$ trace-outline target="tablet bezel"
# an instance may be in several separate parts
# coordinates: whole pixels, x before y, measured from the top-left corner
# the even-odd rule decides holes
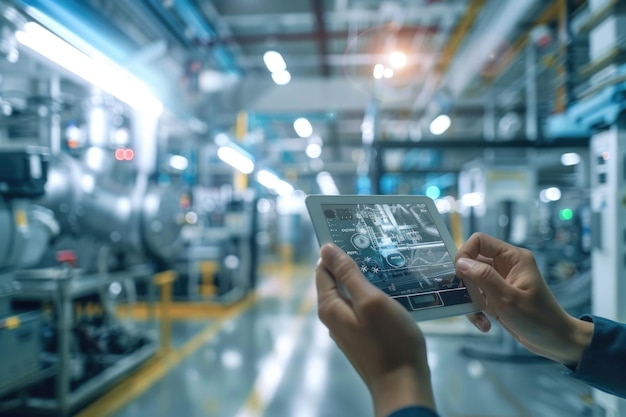
[[[320,246],[326,243],[333,243],[323,211],[322,206],[327,204],[342,205],[373,204],[425,204],[439,232],[441,238],[450,256],[454,260],[457,249],[442,216],[437,209],[432,199],[426,196],[410,195],[309,195],[304,199]],[[419,310],[407,310],[416,321],[422,321],[477,312],[484,309],[484,298],[478,289],[468,281],[463,281],[470,295],[471,303],[426,308]]]

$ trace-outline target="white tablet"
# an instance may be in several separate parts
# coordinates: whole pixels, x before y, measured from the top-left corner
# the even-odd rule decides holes
[[[455,276],[454,259],[456,248],[445,224],[432,199],[425,196],[373,196],[345,195],[339,196],[311,195],[306,198],[306,204],[320,245],[333,242],[354,259],[366,279],[404,306],[418,321],[476,312],[484,309],[484,299],[477,288],[460,280]]]

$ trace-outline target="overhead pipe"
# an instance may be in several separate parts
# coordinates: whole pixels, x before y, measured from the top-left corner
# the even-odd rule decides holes
[[[497,13],[498,19],[491,19],[491,24],[482,32],[474,36],[473,42],[458,55],[444,80],[445,85],[453,97],[457,97],[463,93],[472,80],[476,77],[498,48],[503,40],[510,38],[513,32],[535,7],[539,4],[539,0],[517,0],[513,1],[499,2],[500,8]]]
[[[472,0],[466,12],[450,37],[450,41],[446,43],[440,63],[438,64],[435,72],[430,74],[424,85],[423,89],[414,102],[412,108],[414,110],[420,110],[429,103],[444,75],[448,70],[456,53],[461,45],[465,40],[468,34],[473,27],[477,18],[484,6],[486,0]]]
[[[530,32],[534,26],[547,24],[556,19],[559,13],[559,6],[558,2],[553,2],[545,8],[534,22],[530,29],[525,32],[514,44],[509,50],[507,54],[496,65],[493,70],[487,73],[484,77],[488,84],[492,84],[497,78],[500,75],[509,68],[513,61],[526,46],[527,43],[530,38]]]

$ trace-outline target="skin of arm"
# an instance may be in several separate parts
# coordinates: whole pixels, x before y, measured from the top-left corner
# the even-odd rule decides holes
[[[529,350],[534,353],[575,368],[579,362],[585,349],[590,345],[593,334],[593,323],[580,320],[571,316],[559,305],[539,271],[533,255],[530,251],[509,244],[487,235],[476,233],[458,250],[455,261],[457,276],[462,279],[470,281],[478,287],[485,298],[486,304],[485,313],[472,314],[467,317],[480,331],[487,332],[491,327],[489,317],[499,323],[517,340]]]
[[[366,280],[353,260],[334,244],[326,244],[321,249],[321,257],[316,268],[316,282],[318,298],[318,313],[321,321],[328,327],[331,336],[359,374],[371,393],[377,417],[384,417],[396,410],[409,406],[421,406],[436,410],[433,395],[424,337],[414,321],[404,308]]]

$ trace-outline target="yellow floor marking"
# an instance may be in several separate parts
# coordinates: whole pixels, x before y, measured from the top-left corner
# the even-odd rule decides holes
[[[289,328],[285,333],[278,338],[271,353],[266,357],[254,383],[250,393],[248,397],[236,415],[236,417],[259,417],[263,416],[275,393],[282,379],[285,370],[290,360],[305,323],[304,318],[315,306],[315,295],[314,286],[309,287],[309,288],[300,304]]]
[[[215,322],[209,325],[197,335],[191,339],[181,348],[156,357],[150,360],[135,372],[126,378],[79,413],[74,417],[98,417],[109,416],[140,395],[150,388],[155,382],[159,380],[173,368],[203,345],[214,337],[228,320],[235,318],[253,306],[258,300],[257,296],[252,296],[224,311],[224,315]]]

